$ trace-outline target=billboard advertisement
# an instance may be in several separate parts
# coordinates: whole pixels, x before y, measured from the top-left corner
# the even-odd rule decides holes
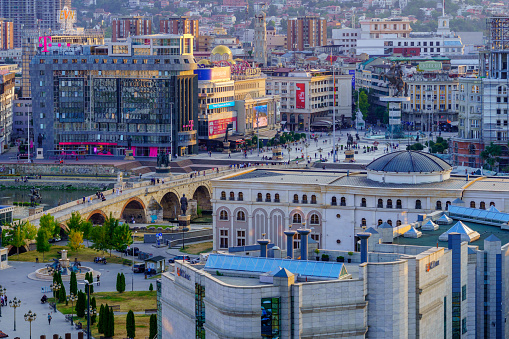
[[[195,69],[194,72],[198,77],[198,80],[212,81],[219,80],[230,80],[231,78],[231,71],[230,67],[216,67],[212,68],[203,68]]]
[[[296,86],[297,87],[296,94],[296,108],[299,109],[305,109],[305,83],[297,83]]]
[[[355,89],[355,70],[349,70],[349,75],[352,75],[352,88]]]
[[[209,138],[212,138],[224,135],[226,132],[227,127],[229,123],[233,123],[233,127],[232,132],[236,132],[236,122],[237,118],[235,117],[231,117],[233,118],[228,118],[215,120],[213,121],[209,121],[209,130],[208,132]]]
[[[255,115],[254,119],[253,128],[264,127],[268,126],[268,115],[267,104],[264,105],[256,106],[253,108]]]
[[[208,105],[208,109],[214,109],[218,108],[231,107],[235,106],[235,102],[233,101],[229,101],[231,102],[226,102],[214,104],[210,104]]]

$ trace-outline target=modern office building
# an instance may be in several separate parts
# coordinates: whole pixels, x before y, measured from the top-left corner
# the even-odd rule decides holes
[[[160,33],[175,34],[190,34],[194,36],[196,41],[199,35],[199,20],[184,16],[175,16],[177,17],[172,17],[160,19],[159,24],[160,24],[159,31]]]
[[[152,17],[136,16],[128,16],[126,17],[117,17],[112,20],[112,42],[115,42],[126,39],[131,36],[149,35],[152,34]]]
[[[11,136],[13,128],[13,105],[15,86],[15,73],[8,70],[4,70],[0,69],[0,154],[9,149],[7,147],[11,140]]]
[[[193,36],[187,35],[156,34],[152,35],[132,36],[125,41],[96,46],[72,45],[68,47],[49,47],[50,52],[45,54],[40,47],[38,53],[32,60],[31,69],[35,135],[43,135],[42,146],[47,156],[65,150],[89,154],[122,155],[129,146],[136,156],[156,157],[159,152],[171,152],[174,156],[197,153],[198,80],[193,71],[196,67],[192,52]]]
[[[266,90],[268,95],[278,95],[281,99],[281,124],[287,131],[305,131],[314,130],[314,122],[319,126],[328,121],[331,127],[334,105],[333,75],[331,71],[305,70],[297,70],[290,68],[281,68],[265,72],[267,76]],[[337,125],[348,124],[351,119],[352,95],[352,76],[336,73],[335,77],[336,83],[336,117]]]
[[[287,37],[287,50],[302,51],[307,48],[327,45],[327,24],[326,19],[316,16],[302,16],[304,17],[291,18],[288,20]]]
[[[12,20],[8,19],[0,18],[0,50],[9,50],[14,48],[14,24]]]
[[[14,140],[18,139],[22,139],[26,140],[28,137],[28,125],[30,120],[30,128],[33,132],[33,119],[29,119],[29,115],[33,114],[31,107],[32,107],[32,102],[31,98],[18,98],[13,101],[13,117],[12,132],[11,139]]]

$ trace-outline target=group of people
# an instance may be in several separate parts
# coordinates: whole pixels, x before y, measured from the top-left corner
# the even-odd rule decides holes
[[[2,295],[0,298],[0,306],[7,306],[7,300],[8,302],[7,295]]]
[[[97,191],[96,194],[97,198],[100,199],[102,200],[100,201],[104,201],[107,199],[103,196],[105,195],[101,192]]]

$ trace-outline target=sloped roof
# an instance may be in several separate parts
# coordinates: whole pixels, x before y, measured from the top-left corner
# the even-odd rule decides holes
[[[460,233],[462,241],[464,241],[471,242],[476,240],[480,237],[479,233],[471,229],[462,222],[458,221],[457,223],[448,230],[441,235],[439,236],[439,240],[442,241],[447,241],[448,239],[448,235],[451,233]]]

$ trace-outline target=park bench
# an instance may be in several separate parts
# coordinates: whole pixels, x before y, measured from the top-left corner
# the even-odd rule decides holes
[[[120,305],[113,305],[109,306],[110,309],[114,311],[120,311]]]

